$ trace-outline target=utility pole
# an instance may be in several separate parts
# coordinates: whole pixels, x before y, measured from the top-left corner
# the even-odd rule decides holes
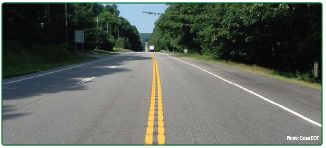
[[[65,14],[66,18],[65,16],[66,20],[66,42],[68,45],[68,27],[67,14],[67,4],[65,4]]]
[[[107,35],[108,33],[108,20],[107,22]]]
[[[119,37],[119,27],[118,29],[118,39]]]

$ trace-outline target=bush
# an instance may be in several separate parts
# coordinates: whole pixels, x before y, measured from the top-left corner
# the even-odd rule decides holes
[[[103,44],[102,49],[109,51],[112,51],[114,46],[115,46],[115,41],[113,36],[110,35],[108,36],[107,37]]]
[[[4,67],[9,66],[18,66],[22,64],[22,63],[26,64],[27,63],[33,64],[38,63],[47,63],[55,61],[63,60],[71,58],[71,54],[67,49],[67,45],[65,44],[39,44],[22,42],[14,41],[4,41],[3,44],[3,57]]]
[[[71,53],[67,50],[67,44],[42,44],[30,43],[14,41],[3,41],[3,78],[6,78],[30,73],[37,72],[48,69],[75,63],[81,62],[92,59],[88,57],[82,56],[74,56],[75,52]]]
[[[124,41],[125,43],[124,38],[119,37],[116,41],[116,46],[114,47],[119,48],[124,48]]]

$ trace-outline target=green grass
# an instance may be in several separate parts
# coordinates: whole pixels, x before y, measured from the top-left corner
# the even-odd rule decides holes
[[[2,72],[3,78],[8,78],[22,75],[32,73],[38,72],[54,68],[68,65],[83,62],[94,59],[96,58],[85,56],[75,56],[75,52],[74,49],[67,49],[67,45],[63,44],[42,44],[30,43],[15,41],[4,41],[3,44],[3,67]],[[115,48],[113,51],[97,50],[99,49],[89,50],[84,51],[88,54],[94,54],[109,55],[118,54],[116,52],[132,52],[132,50]]]
[[[63,44],[40,44],[12,41],[4,41],[3,44],[3,50],[2,48],[3,53],[2,57],[3,61],[2,70],[2,78],[8,78],[22,75],[37,72],[43,71],[49,69],[82,62],[94,59],[96,58],[85,56],[75,56],[74,51],[70,51],[67,49],[67,45]]]
[[[132,50],[128,49],[117,48],[113,48],[113,51],[116,52],[134,52]]]
[[[73,58],[72,58],[68,60],[64,61],[55,62],[51,63],[43,63],[33,64],[31,63],[18,65],[14,67],[3,67],[3,78],[8,78],[23,75],[38,72],[54,68],[79,63],[84,62],[90,60],[97,59],[95,58],[94,58],[86,56],[81,56]]]
[[[91,50],[86,50],[86,53],[89,54],[94,54],[98,55],[99,54],[104,55],[102,54],[107,55],[113,55],[118,53],[119,52],[133,52],[133,51],[129,49],[117,48],[113,48],[113,50],[111,51],[101,50],[97,49]]]
[[[104,55],[113,55],[117,53],[112,53],[112,51],[108,51],[104,50],[95,49],[93,50],[86,50],[86,53],[89,54]]]
[[[309,74],[304,73],[302,74],[298,73],[294,73],[284,72],[274,70],[267,68],[262,67],[255,65],[251,65],[229,61],[221,60],[216,60],[213,56],[207,55],[202,55],[190,53],[185,54],[176,52],[176,56],[177,55],[184,57],[195,59],[207,62],[212,63],[218,64],[233,68],[238,69],[260,75],[284,81],[291,83],[297,84],[319,90],[321,90],[321,83],[310,77],[309,78]]]

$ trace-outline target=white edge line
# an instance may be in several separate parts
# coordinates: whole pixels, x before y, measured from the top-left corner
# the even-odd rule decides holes
[[[246,88],[242,86],[227,80],[210,72],[203,69],[199,67],[189,63],[183,61],[179,59],[166,54],[162,53],[163,54],[170,57],[180,61],[186,64],[190,65],[199,69],[216,77],[228,83],[238,87],[258,97],[268,102],[285,110],[305,120],[311,123],[320,127],[321,127],[321,124],[306,117],[286,107],[273,101],[266,98]]]
[[[96,77],[90,77],[92,78],[87,78],[75,84],[79,84],[86,83],[86,82],[91,80],[95,78]]]
[[[77,83],[76,84],[84,83],[85,82],[89,79],[91,78],[85,78],[87,79],[82,79],[84,80],[80,81]]]
[[[121,56],[123,55],[118,55],[116,56],[115,56],[108,58],[103,59],[92,62],[82,64],[74,66],[59,70],[50,72],[43,74],[38,75],[30,77],[17,80],[5,83],[3,83],[1,84],[5,85],[18,82],[26,80],[35,78],[51,74],[67,70],[79,67],[86,65],[87,65],[103,61],[107,60]]]
[[[91,80],[95,78],[96,77],[92,77],[90,78],[84,82],[84,83]]]

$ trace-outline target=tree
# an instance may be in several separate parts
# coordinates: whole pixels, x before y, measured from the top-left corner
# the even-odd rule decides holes
[[[250,64],[254,64],[286,72],[293,72],[310,73],[314,69],[313,65],[320,65],[321,61],[321,4],[234,4],[171,4],[165,12],[166,13],[160,15],[159,19],[156,21],[154,30],[150,38],[150,44],[154,44],[157,49],[174,49],[181,52],[185,48],[194,53],[210,55],[217,59],[228,60]]]

